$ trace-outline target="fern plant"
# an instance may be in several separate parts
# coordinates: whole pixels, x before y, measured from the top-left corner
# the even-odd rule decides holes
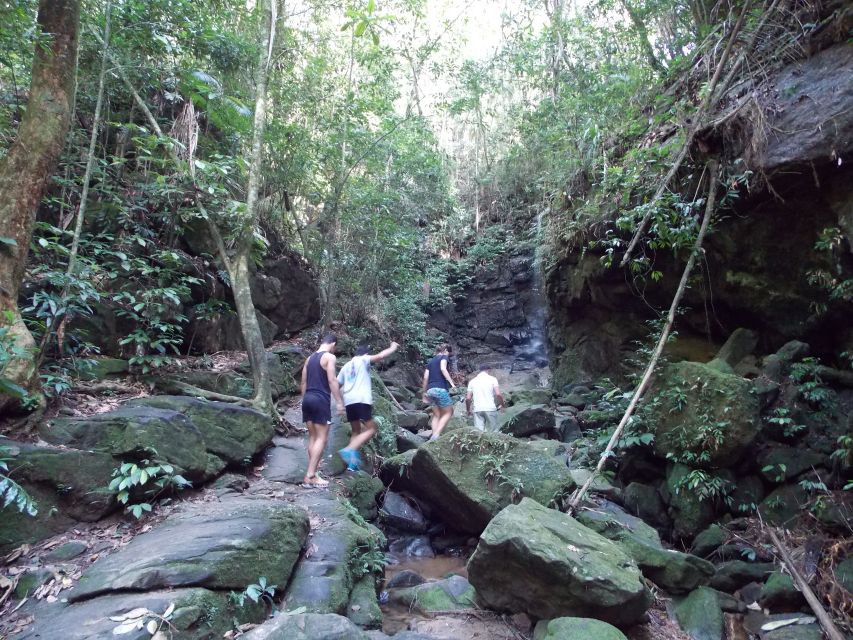
[[[33,517],[37,515],[38,511],[37,504],[22,486],[9,477],[9,468],[8,464],[12,459],[12,450],[8,447],[0,445],[0,500],[2,500],[2,510],[14,506],[20,512]]]

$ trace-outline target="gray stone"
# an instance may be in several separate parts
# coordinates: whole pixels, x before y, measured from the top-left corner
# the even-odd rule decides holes
[[[691,547],[691,553],[700,557],[707,557],[725,543],[728,536],[725,530],[719,525],[715,523],[711,525],[696,536]]]
[[[391,541],[389,547],[389,552],[396,556],[405,557],[431,558],[435,557],[435,553],[430,543],[430,539],[426,536],[402,536]]]
[[[776,526],[784,526],[790,524],[803,513],[803,509],[808,503],[810,499],[808,492],[797,484],[780,486],[768,495],[758,506],[758,512],[765,521]]]
[[[582,433],[579,422],[575,416],[571,415],[559,420],[559,425],[557,429],[557,434],[561,442],[566,443],[570,443],[575,441],[582,437]]]
[[[305,511],[286,502],[264,499],[233,498],[217,503],[196,503],[166,519],[164,523],[147,533],[138,536],[118,551],[97,561],[86,570],[76,586],[68,594],[68,601],[75,602],[88,599],[113,591],[203,586],[218,589],[242,590],[264,575],[270,584],[286,585],[308,533],[308,516]]]
[[[402,427],[396,427],[396,442],[398,451],[403,452],[416,449],[427,441],[426,440]]]
[[[393,417],[398,426],[414,434],[422,430],[428,429],[430,424],[430,415],[422,411],[409,411],[405,412],[395,412]]]
[[[731,560],[718,565],[716,573],[710,580],[710,586],[721,591],[731,593],[751,582],[763,583],[777,567],[772,563],[751,563],[739,560]]]
[[[416,505],[397,493],[389,490],[385,494],[383,505],[379,512],[381,521],[386,525],[401,531],[417,533],[422,533],[426,531],[428,523]]]
[[[758,343],[758,334],[748,329],[737,328],[729,337],[714,359],[708,364],[728,373],[732,373],[732,371],[743,359],[752,354]]]
[[[669,513],[673,522],[673,532],[676,537],[689,540],[693,538],[714,520],[715,510],[710,500],[703,499],[694,491],[690,490],[683,486],[684,481],[692,469],[680,464],[675,464],[670,470],[667,477],[667,487],[669,495]]]
[[[625,508],[631,513],[646,522],[661,528],[667,528],[671,523],[666,514],[666,507],[658,491],[655,487],[637,482],[632,482],[622,491],[622,497]]]
[[[771,610],[797,610],[807,605],[803,595],[796,587],[792,578],[787,574],[780,571],[774,571],[762,587],[759,602],[762,606]]]
[[[340,615],[332,614],[309,614],[281,614],[253,629],[241,637],[245,640],[368,640],[368,636],[350,620]]]
[[[642,619],[652,600],[651,595],[643,584],[640,572],[633,560],[616,544],[564,514],[547,508],[525,497],[518,505],[508,506],[493,519],[481,536],[477,549],[468,563],[469,579],[477,591],[478,597],[485,605],[499,611],[522,612],[537,618],[553,618],[569,614],[588,615],[618,625],[629,625]]]
[[[72,540],[56,547],[49,552],[44,558],[49,562],[62,562],[70,560],[83,554],[88,548],[88,544],[80,540]]]
[[[827,461],[824,456],[808,449],[798,448],[782,445],[772,445],[763,450],[757,458],[758,467],[763,478],[772,483],[778,484],[796,477],[807,470],[824,465]]]
[[[395,588],[409,587],[423,584],[426,580],[421,576],[415,572],[410,570],[405,570],[396,574],[387,582],[386,586],[388,589]]]

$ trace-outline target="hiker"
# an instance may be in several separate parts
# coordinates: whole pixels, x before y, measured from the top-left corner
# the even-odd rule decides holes
[[[319,349],[306,360],[302,370],[301,385],[303,419],[309,431],[308,455],[308,465],[302,486],[308,488],[328,488],[329,482],[321,477],[317,471],[322,453],[326,445],[331,421],[331,398],[334,397],[339,415],[343,415],[345,411],[340,389],[336,375],[336,358],[334,354],[337,338],[332,334],[328,334],[323,337]]]
[[[437,439],[449,421],[453,413],[453,403],[448,390],[456,388],[448,369],[449,354],[452,348],[447,344],[442,344],[437,347],[434,355],[428,363],[423,375],[422,394],[423,401],[432,406],[432,413],[431,426],[432,432],[430,440]]]
[[[338,452],[350,471],[357,471],[361,461],[360,448],[376,434],[377,427],[373,417],[373,402],[370,369],[371,365],[388,357],[398,349],[398,343],[392,341],[389,347],[370,356],[370,346],[361,344],[356,350],[354,357],[344,365],[337,377],[343,394],[347,418],[353,428],[349,444]]]
[[[482,365],[477,375],[469,381],[465,402],[468,417],[473,416],[475,429],[492,432],[497,431],[498,408],[503,411],[505,402],[500,390],[498,380],[490,374],[488,365]]]

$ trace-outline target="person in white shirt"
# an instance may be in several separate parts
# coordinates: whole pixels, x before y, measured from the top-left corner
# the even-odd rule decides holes
[[[348,470],[357,471],[361,461],[359,449],[374,436],[377,429],[372,412],[373,401],[370,368],[373,363],[380,361],[394,353],[399,347],[398,343],[392,341],[390,346],[377,354],[370,355],[370,346],[361,344],[356,350],[355,356],[344,365],[337,377],[343,396],[347,417],[353,430],[349,444],[338,452],[347,465]]]
[[[500,391],[497,379],[489,373],[489,367],[484,365],[480,368],[480,372],[468,383],[466,398],[466,409],[469,416],[473,415],[475,428],[488,431],[497,431],[498,408],[503,411],[505,401]]]

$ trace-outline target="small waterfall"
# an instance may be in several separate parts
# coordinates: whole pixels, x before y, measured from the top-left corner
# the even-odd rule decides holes
[[[525,315],[527,319],[527,339],[516,348],[516,362],[513,367],[515,371],[536,368],[547,368],[549,364],[546,335],[547,326],[547,306],[543,290],[544,282],[541,261],[541,253],[543,225],[543,220],[548,210],[543,208],[538,213],[535,219],[535,226],[532,230],[534,245],[532,269],[533,273],[529,295],[525,305]]]

